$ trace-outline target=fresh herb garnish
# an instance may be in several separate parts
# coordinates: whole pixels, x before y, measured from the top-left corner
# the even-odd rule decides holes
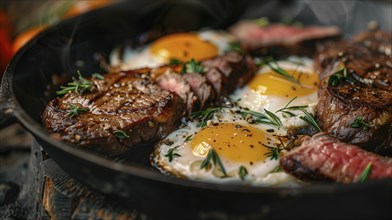
[[[282,127],[283,127],[283,125],[280,119],[275,114],[271,112],[266,109],[263,110],[266,112],[267,116],[272,123],[273,121],[273,123],[278,129]]]
[[[97,79],[104,80],[104,76],[98,73],[94,73],[93,72],[92,77]]]
[[[121,139],[128,138],[130,137],[125,131],[121,130],[117,130],[112,133],[118,138]]]
[[[185,142],[191,141],[192,139],[192,135],[190,135],[186,137]]]
[[[200,169],[204,169],[208,170],[211,165],[211,160],[214,165],[218,165],[225,177],[227,176],[227,174],[223,165],[218,155],[214,149],[210,149],[206,157],[203,161],[200,167]]]
[[[311,114],[304,109],[301,109],[301,111],[305,114],[304,116],[300,116],[300,120],[301,119],[307,123],[315,129],[320,132],[323,130],[319,127],[319,126],[312,114]]]
[[[67,86],[62,86],[60,87],[62,90],[56,92],[56,94],[60,95],[69,93],[70,92],[82,93],[90,89],[93,85],[91,81],[83,77],[79,71],[77,71],[79,77],[78,79],[74,78],[73,77],[73,82],[67,84]]]
[[[247,172],[246,166],[245,168],[242,164],[239,168],[238,174],[242,181],[243,180],[244,180],[247,175],[248,175],[248,170]]]
[[[259,112],[252,111],[248,110],[241,110],[239,112],[245,120],[248,120],[248,118],[252,119],[252,122],[259,124],[265,124],[277,127],[278,128],[280,128],[281,124],[281,122],[279,118],[277,119],[276,120],[277,116],[270,112],[273,116],[271,117],[266,115]],[[270,120],[273,118],[275,120]]]
[[[270,171],[270,173],[274,173],[283,171],[282,167],[279,165],[278,166],[274,168],[274,169]]]
[[[358,182],[363,182],[367,181],[367,180],[370,175],[372,168],[372,162],[369,162],[362,172],[359,178]]]
[[[184,63],[183,67],[181,71],[181,74],[190,73],[204,73],[204,66],[200,64],[202,63],[200,61],[196,61],[196,60],[192,58],[190,61]]]
[[[263,144],[263,146],[265,146],[268,150],[270,152],[265,153],[264,155],[268,157],[272,160],[278,160],[280,156],[281,152],[283,149],[284,148],[277,147],[273,147]]]
[[[287,80],[294,83],[298,85],[300,85],[302,84],[285,70],[280,67],[275,61],[272,61],[267,64],[273,71]]]
[[[354,128],[358,128],[363,127],[362,129],[365,131],[370,130],[368,129],[372,126],[366,122],[361,118],[357,117],[357,119],[356,117],[353,123],[351,123],[351,127]]]
[[[207,123],[207,121],[211,119],[213,117],[214,113],[220,110],[220,108],[208,108],[208,109],[201,111],[192,113],[191,116],[193,119],[197,119],[196,118],[200,120],[199,124],[198,122],[198,127],[204,127]]]
[[[179,65],[183,63],[183,62],[177,59],[172,59],[169,61],[169,65]]]
[[[176,157],[181,157],[181,155],[175,152],[174,151],[180,146],[175,146],[177,147],[173,147],[168,150],[167,154],[163,155],[168,158],[169,162],[172,162],[173,158]]]
[[[342,83],[347,77],[347,68],[343,67],[342,67],[331,76],[330,76],[328,80],[328,84],[335,87],[336,86]]]
[[[231,51],[235,52],[244,53],[244,52],[239,42],[233,41],[235,42],[230,42],[229,45],[229,47],[227,51]]]
[[[254,22],[260,27],[265,27],[269,25],[269,19],[265,17],[260,17],[262,18],[255,19]]]
[[[285,107],[276,111],[276,113],[281,112],[287,114],[291,116],[297,116],[293,113],[289,111],[298,110],[303,111],[304,115],[299,117],[301,119],[311,126],[316,130],[321,132],[322,131],[318,124],[313,115],[309,113],[306,109],[308,106],[305,105],[301,106],[288,106],[298,97],[295,97],[287,103]]]
[[[90,110],[88,109],[90,108],[78,107],[76,105],[69,103],[68,104],[70,108],[67,114],[68,117],[74,117],[80,114],[82,114]]]
[[[295,97],[289,101],[284,107],[276,111],[275,113],[281,112],[289,116],[290,117],[296,116],[297,115],[289,111],[298,110],[304,109],[309,106],[304,105],[302,106],[290,106],[289,108],[289,105],[298,97]]]

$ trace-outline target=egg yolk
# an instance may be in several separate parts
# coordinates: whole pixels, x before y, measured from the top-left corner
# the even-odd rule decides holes
[[[251,89],[258,93],[262,95],[274,95],[284,97],[291,98],[308,95],[316,91],[319,82],[317,74],[313,74],[303,73],[297,71],[291,70],[286,70],[286,72],[299,82],[299,84],[291,81],[283,76],[271,71],[266,73],[256,75],[248,85]]]
[[[210,58],[218,55],[218,51],[217,47],[210,43],[199,38],[196,34],[190,33],[182,33],[180,34],[174,34],[163,37],[154,42],[151,46],[151,53],[155,56],[165,61],[168,61],[172,59],[176,59],[184,62],[189,60],[193,58],[199,60]]]
[[[194,155],[204,157],[208,154],[208,151],[212,148],[216,151],[219,156],[231,161],[245,162],[252,164],[253,162],[262,161],[266,159],[265,155],[268,151],[267,147],[264,146],[263,143],[268,143],[268,139],[263,131],[261,131],[253,127],[230,123],[221,123],[205,127],[196,134],[194,136],[190,143],[192,147]]]

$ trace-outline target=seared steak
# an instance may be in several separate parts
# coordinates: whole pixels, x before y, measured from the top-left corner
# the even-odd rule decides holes
[[[357,182],[367,166],[371,163],[371,167],[370,174],[367,179],[371,180],[387,178],[392,178],[392,158],[383,157],[373,153],[364,150],[356,146],[344,143],[324,133],[319,133],[310,138],[308,137],[302,144],[301,146],[294,149],[289,152],[280,159],[281,166],[284,170],[300,179],[307,181],[335,181],[341,183],[350,183]]]
[[[339,39],[341,36],[341,31],[336,27],[321,27],[319,26],[303,27],[290,26],[281,24],[273,24],[263,27],[252,21],[241,21],[232,27],[230,30],[239,40],[243,48],[254,55],[267,55],[286,56],[291,54],[302,55],[308,55],[310,56],[314,54],[316,48],[316,44],[326,40]]]
[[[145,75],[140,75],[134,72],[123,73],[124,72],[106,74],[103,79],[98,79],[94,78],[88,79],[93,85],[89,90],[82,93],[71,92],[66,94],[62,97],[56,98],[48,104],[43,114],[43,123],[53,137],[65,142],[83,147],[94,149],[98,151],[112,156],[126,152],[129,148],[142,142],[156,140],[165,136],[173,130],[184,114],[185,109],[185,105],[181,99],[176,94],[162,89]]]
[[[167,66],[161,67],[154,71],[157,77],[156,80],[161,87],[167,90],[174,92],[180,96],[187,104],[188,113],[202,109],[210,105],[220,97],[228,95],[236,89],[245,85],[254,75],[257,70],[257,68],[250,56],[244,55],[237,52],[230,52],[223,55],[201,62],[204,71],[200,73],[181,73],[182,66]]]
[[[392,155],[392,43],[392,34],[380,31],[374,32],[368,32],[359,34],[354,40],[341,42],[337,44],[326,44],[319,48],[319,51],[316,57],[316,65],[322,81],[322,84],[319,90],[319,101],[317,107],[317,117],[320,126],[324,131],[337,138],[343,141],[357,145],[365,149],[386,155]]]

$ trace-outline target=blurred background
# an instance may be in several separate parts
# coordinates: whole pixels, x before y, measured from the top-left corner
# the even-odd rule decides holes
[[[2,0],[0,3],[0,77],[1,77],[9,61],[16,52],[28,41],[45,28],[62,20],[96,9],[106,6],[112,3],[122,1],[120,0],[33,0]]]

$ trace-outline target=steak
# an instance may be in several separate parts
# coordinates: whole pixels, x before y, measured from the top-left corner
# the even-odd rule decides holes
[[[319,91],[319,101],[317,105],[317,119],[322,130],[335,137],[341,140],[361,147],[367,150],[386,155],[392,155],[392,43],[392,34],[381,31],[359,33],[353,40],[339,42],[336,44],[328,43],[320,47],[316,57],[316,67],[322,81]]]
[[[188,115],[193,111],[197,111],[206,107],[214,103],[220,97],[228,95],[236,89],[245,85],[254,75],[257,70],[257,68],[250,56],[241,54],[237,52],[228,52],[228,53],[208,60],[202,61],[200,65],[204,67],[202,73],[181,73],[182,66],[167,66],[161,67],[157,70],[154,70],[157,83],[164,89],[174,92],[182,98],[185,103],[187,103]]]
[[[122,72],[106,74],[103,79],[92,78],[86,79],[91,82],[92,86],[88,91],[80,92],[71,92],[66,94],[62,97],[56,98],[49,102],[43,114],[43,124],[52,136],[58,140],[82,147],[93,149],[110,156],[114,156],[126,152],[130,148],[145,141],[152,141],[162,138],[171,132],[175,127],[184,114],[186,106],[180,97],[174,93],[162,89],[149,78],[145,75],[141,75],[134,72],[130,71],[126,73]],[[75,112],[75,108],[80,109]]]
[[[356,146],[345,143],[324,133],[318,133],[311,138],[307,137],[300,147],[295,148],[289,152],[280,159],[280,164],[283,170],[291,174],[304,181],[335,181],[341,183],[349,183],[358,182],[361,175],[370,162],[371,166],[370,174],[367,179],[372,180],[387,178],[392,178],[392,158],[383,157],[379,155],[366,151]]]
[[[336,27],[325,27],[317,26],[299,27],[280,24],[273,24],[266,26],[259,26],[256,22],[247,20],[249,21],[242,21],[231,27],[230,32],[238,38],[241,44],[242,48],[254,55],[285,56],[293,54],[298,55],[305,55],[312,56],[316,50],[316,45],[321,42],[339,39],[341,36],[341,31]]]

